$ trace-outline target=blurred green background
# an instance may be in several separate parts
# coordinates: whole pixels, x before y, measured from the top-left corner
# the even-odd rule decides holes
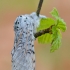
[[[54,53],[50,53],[50,45],[45,45],[39,44],[37,40],[35,42],[36,59],[36,70],[70,70],[70,31],[69,33],[70,27],[70,0],[44,0],[44,2],[41,10],[41,14],[48,16],[46,17],[50,17],[52,16],[48,13],[54,8],[52,7],[56,7],[58,9],[60,16],[64,19],[67,24],[67,31],[64,33],[62,33],[62,44],[59,50],[55,51]],[[39,0],[0,0],[0,70],[11,70],[11,51],[13,47],[14,37],[13,25],[14,21],[18,15],[24,14],[28,14],[32,13],[32,12],[37,10],[37,8]]]

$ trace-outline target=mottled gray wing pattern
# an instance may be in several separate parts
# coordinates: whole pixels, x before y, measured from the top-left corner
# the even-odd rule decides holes
[[[12,70],[35,70],[35,57],[34,44],[34,38],[33,29],[34,25],[33,20],[29,15],[22,15],[18,17],[17,16],[15,23],[14,24],[15,38],[14,43],[14,47],[12,51]]]

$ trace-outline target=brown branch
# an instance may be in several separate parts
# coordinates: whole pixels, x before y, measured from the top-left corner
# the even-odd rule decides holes
[[[50,28],[42,30],[34,34],[35,38],[36,38],[47,33],[48,33],[52,34],[51,27],[52,29],[52,25]]]
[[[43,0],[40,0],[37,10],[36,14],[37,12],[37,15],[38,17],[42,6]]]

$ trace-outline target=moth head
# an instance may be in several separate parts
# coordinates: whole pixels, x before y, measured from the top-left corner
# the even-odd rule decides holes
[[[19,31],[21,28],[21,24],[22,18],[21,17],[17,17],[14,23],[14,31]]]

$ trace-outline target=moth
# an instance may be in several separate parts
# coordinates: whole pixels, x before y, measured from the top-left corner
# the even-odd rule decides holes
[[[45,16],[41,15],[38,17],[34,11],[33,13],[24,15],[21,15],[17,17],[14,23],[14,29],[15,35],[14,42],[14,46],[11,53],[12,55],[12,70],[35,70],[35,57],[34,42],[35,38],[34,35],[37,31],[37,27],[38,27],[40,23],[40,19],[43,18],[45,18]]]

